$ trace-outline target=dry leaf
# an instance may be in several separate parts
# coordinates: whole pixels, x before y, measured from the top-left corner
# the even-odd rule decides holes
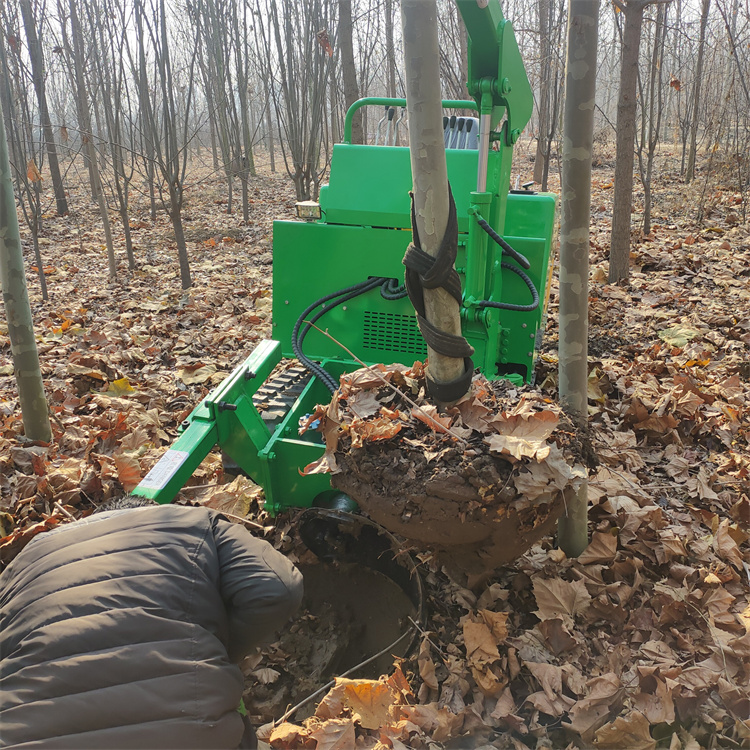
[[[279,678],[280,672],[268,667],[258,669],[251,673],[261,684],[272,684]]]
[[[126,492],[131,492],[140,482],[142,477],[140,465],[137,459],[133,456],[129,454],[117,452],[113,456],[117,472],[118,480]]]
[[[609,533],[599,532],[595,532],[587,548],[578,557],[578,562],[585,565],[595,563],[608,563],[613,561],[617,550],[617,538]]]
[[[526,457],[541,461],[548,457],[550,450],[547,440],[557,426],[559,419],[556,413],[548,410],[533,412],[523,411],[523,402],[519,407],[519,412],[501,416],[491,421],[489,425],[497,434],[490,435],[486,442],[492,451],[501,454],[506,454],[518,460]]]
[[[292,724],[288,722],[284,722],[273,729],[268,739],[268,744],[275,750],[298,750],[301,748],[315,748],[315,743],[311,739],[309,732],[305,728]]]
[[[435,664],[431,656],[431,648],[428,640],[425,636],[421,641],[418,659],[418,666],[420,678],[431,690],[439,690],[439,685],[435,673]]]
[[[355,728],[355,724],[353,719],[330,719],[321,724],[317,727],[309,732],[309,737],[317,742],[316,750],[355,750],[356,741]]]
[[[207,365],[200,365],[194,368],[183,367],[177,370],[177,378],[182,381],[185,385],[202,384],[210,380],[217,371],[216,365],[211,364]]]
[[[41,182],[43,180],[42,176],[34,160],[32,159],[27,162],[27,177],[31,183]]]
[[[572,618],[584,612],[589,606],[591,597],[582,580],[568,582],[559,578],[551,579],[536,578],[533,582],[533,587],[538,609],[535,613],[541,620],[553,619],[561,616],[564,623],[565,617]]]
[[[485,623],[472,620],[469,615],[463,622],[463,633],[468,662],[482,666],[499,658],[499,653],[497,647],[497,640],[490,629]]]
[[[594,745],[601,750],[655,750],[656,742],[652,739],[649,728],[649,723],[645,716],[638,711],[632,711],[625,716],[619,717],[613,722],[596,731]]]

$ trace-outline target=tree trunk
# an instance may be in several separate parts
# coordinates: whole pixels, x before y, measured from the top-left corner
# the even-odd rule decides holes
[[[641,177],[644,189],[644,204],[643,231],[646,236],[651,233],[652,198],[652,181],[655,152],[659,139],[664,104],[662,80],[662,74],[667,25],[666,20],[668,6],[660,5],[657,11],[654,39],[654,47],[652,52],[649,89],[649,97],[646,165],[644,170],[641,166]],[[639,162],[643,161],[640,152]]]
[[[696,158],[700,99],[702,80],[706,29],[711,0],[703,0],[702,4],[697,59],[694,79],[690,133],[690,142],[687,161],[686,182],[691,182],[694,178]]]
[[[550,70],[551,66],[550,21],[550,12],[551,0],[539,0],[538,5],[539,25],[540,79],[539,88],[538,111],[538,133],[533,178],[536,183],[542,185],[543,192],[547,188],[545,177],[547,171],[546,167],[549,157],[549,141],[548,137],[549,125],[549,108],[551,96]]]
[[[402,16],[407,108],[411,135],[410,146],[416,226],[422,249],[435,258],[445,233],[449,210],[449,196],[442,121],[442,104],[439,75],[439,57],[436,0],[402,0]],[[432,325],[449,334],[461,336],[460,313],[458,302],[443,288],[424,289],[425,317]],[[447,383],[458,379],[465,371],[463,359],[444,356],[428,347],[430,378],[437,383]]]
[[[561,404],[574,420],[582,423],[588,419],[587,385],[588,373],[587,343],[588,333],[588,290],[591,172],[596,76],[599,0],[571,0],[569,16],[561,187],[562,214],[560,235],[559,382]],[[587,518],[587,484],[584,483],[558,523],[558,544],[569,557],[576,557],[586,548],[588,541]]]
[[[271,109],[271,99],[267,79],[264,75],[263,80],[265,97],[266,101],[265,106],[265,111],[267,146],[270,160],[270,167],[271,173],[276,173],[275,162],[273,128]],[[334,114],[332,110],[331,115],[332,123],[334,118]]]
[[[20,236],[8,154],[8,148],[2,109],[0,105],[0,278],[16,379],[25,434],[28,439],[49,442],[52,437],[47,404],[40,367],[27,288]]]
[[[359,97],[353,48],[352,27],[352,11],[351,0],[338,0],[339,16],[338,38],[341,56],[341,65],[343,77],[345,104],[348,109]],[[362,108],[352,117],[352,144],[363,144],[363,131]]]
[[[100,176],[96,150],[93,139],[87,89],[83,69],[83,43],[76,5],[77,0],[70,0],[70,17],[73,46],[74,66],[80,124],[89,159],[89,168],[94,198],[97,202],[103,226],[107,253],[110,280],[115,278],[117,270],[112,233],[107,204]]]
[[[392,98],[396,98],[396,67],[395,52],[393,34],[393,0],[385,0],[385,20],[386,60],[386,79],[387,87],[386,96]]]
[[[69,213],[54,138],[53,130],[50,119],[46,95],[44,63],[41,45],[37,36],[35,20],[31,9],[30,0],[19,0],[26,35],[29,46],[29,55],[32,71],[32,76],[39,109],[39,114],[43,130],[49,163],[49,167],[56,201],[56,212],[61,216]]]
[[[628,280],[630,267],[630,242],[633,183],[635,128],[636,112],[636,94],[641,30],[645,3],[640,0],[630,0],[625,7],[625,25],[621,65],[620,86],[617,113],[616,159],[613,203],[613,214],[609,260],[609,283]]]
[[[187,290],[191,287],[192,283],[188,253],[181,216],[181,198],[176,189],[170,186],[169,192],[170,200],[170,216],[175,234],[175,238],[177,246],[180,272],[181,284],[183,290]]]

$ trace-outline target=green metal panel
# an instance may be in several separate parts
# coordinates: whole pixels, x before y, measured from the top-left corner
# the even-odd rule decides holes
[[[310,414],[317,404],[330,402],[330,393],[319,380],[312,378],[261,453],[263,459],[267,460],[270,471],[270,480],[265,486],[265,508],[273,514],[289,507],[309,507],[318,495],[331,489],[329,474],[301,475],[301,469],[322,456],[324,448],[321,434],[312,429],[299,436],[298,431],[300,419]],[[337,379],[342,372],[356,369],[360,365],[350,361],[323,361],[325,368]]]
[[[395,229],[333,225],[323,223],[274,222],[274,280],[273,323],[274,337],[282,342],[284,356],[293,356],[291,337],[294,324],[306,307],[327,294],[350,286],[373,276],[403,278],[402,257],[411,232]],[[321,318],[318,325],[367,363],[398,361],[408,365],[426,356],[426,348],[420,335],[409,300],[385,301],[375,289],[333,309]],[[527,379],[531,376],[537,333],[543,322],[543,309],[523,312],[474,308],[463,313],[464,334],[477,351],[475,362],[490,379],[517,372]],[[552,194],[534,195],[508,195],[505,233],[507,241],[530,260],[531,268],[527,272],[543,299],[547,283],[552,230],[554,226],[556,199]],[[523,281],[511,272],[500,269],[500,262],[512,262],[502,256],[499,247],[490,243],[487,267],[487,300],[527,305],[532,298]],[[319,331],[311,330],[305,341],[304,352],[315,359],[347,359],[349,354]],[[461,235],[456,267],[462,277],[466,271],[466,235]]]
[[[321,190],[320,202],[324,223],[390,228],[411,229],[409,192],[413,189],[409,149],[404,147],[372,146],[336,144],[333,149],[330,184]],[[472,191],[476,190],[478,150],[450,150],[446,151],[448,175],[457,208],[460,232],[468,232],[468,209]],[[505,177],[506,191],[510,164],[502,164],[503,152],[491,150],[488,161],[488,188],[496,199],[492,209],[496,211],[501,196],[497,189]],[[499,217],[493,215],[492,220],[500,224]]]
[[[412,235],[405,230],[295,222],[274,222],[274,266],[273,337],[282,342],[284,356],[293,356],[291,337],[294,324],[307,306],[325,295],[363,281],[372,276],[385,276],[403,279],[402,257]],[[325,330],[366,362],[399,361],[411,364],[416,359],[424,359],[426,350],[415,320],[413,308],[407,299],[387,302],[374,290],[333,309],[321,318],[317,325]],[[340,347],[317,331],[312,330],[305,340],[304,352],[315,359],[348,359],[349,355]],[[393,331],[392,336],[383,336],[385,327]]]

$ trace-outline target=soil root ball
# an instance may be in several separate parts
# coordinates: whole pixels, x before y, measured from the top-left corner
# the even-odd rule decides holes
[[[490,383],[482,376],[476,376],[468,395],[441,413],[424,399],[424,370],[419,362],[412,369],[397,365],[379,367],[377,379],[368,368],[344,376],[330,404],[318,408],[315,415],[326,441],[326,455],[305,471],[330,471],[333,486],[351,496],[375,522],[412,542],[437,552],[448,566],[468,574],[479,574],[514,560],[552,531],[567,502],[585,477],[577,431],[556,406],[532,390],[515,387],[507,383]]]

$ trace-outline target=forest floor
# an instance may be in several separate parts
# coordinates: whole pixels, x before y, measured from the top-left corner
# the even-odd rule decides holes
[[[266,726],[261,736],[275,748],[552,748],[658,748],[750,747],[750,263],[750,224],[731,169],[709,156],[691,186],[680,181],[678,156],[665,149],[656,164],[652,231],[642,237],[635,212],[630,284],[607,284],[607,259],[612,203],[613,156],[601,147],[593,175],[590,300],[589,411],[596,465],[589,474],[591,544],[578,559],[567,559],[549,537],[490,577],[458,582],[428,552],[415,552],[429,604],[413,651],[383,678],[340,680],[323,700],[278,726]],[[23,435],[4,312],[0,321],[0,560],[5,566],[35,534],[89,513],[97,504],[134,487],[159,458],[192,408],[271,332],[272,257],[271,222],[294,214],[294,195],[287,177],[262,168],[252,187],[251,221],[227,213],[222,180],[209,174],[188,184],[184,214],[194,285],[182,292],[171,225],[163,212],[152,222],[142,198],[136,199],[131,220],[138,270],[128,274],[121,234],[115,226],[120,278],[110,282],[99,220],[82,184],[70,192],[71,215],[46,214],[41,242],[49,299],[42,301],[30,251],[27,277],[54,437],[49,445],[30,444]],[[178,498],[183,502],[206,504],[259,524],[253,527],[303,566],[311,562],[295,526],[296,512],[271,518],[261,510],[262,492],[248,480],[224,475],[219,454],[210,455]],[[255,721],[277,719],[299,696],[273,687],[298,682],[300,658],[284,639],[242,664]],[[534,387],[517,391],[552,403],[557,398],[557,283],[554,279],[545,341]],[[343,626],[306,612],[292,627],[297,640],[307,635],[306,649],[332,638]],[[524,179],[532,168],[521,148],[515,166]]]

